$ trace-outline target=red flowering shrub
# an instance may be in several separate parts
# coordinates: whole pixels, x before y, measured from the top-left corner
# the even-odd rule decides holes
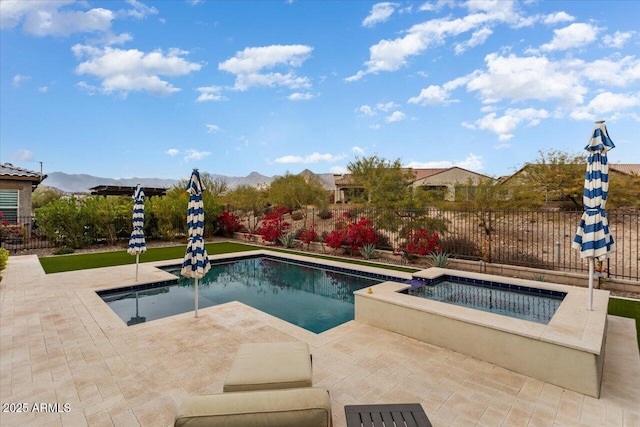
[[[352,250],[357,250],[368,244],[375,244],[379,241],[374,227],[372,221],[366,218],[362,218],[356,222],[352,219],[345,223],[341,223],[335,230],[325,237],[325,244],[330,247],[336,249],[340,248],[344,243]],[[348,212],[342,215],[346,220]]]
[[[243,226],[236,215],[226,210],[224,210],[217,218],[217,222],[219,227],[220,233],[225,236],[231,236],[234,232],[238,232],[243,230]]]
[[[427,255],[433,252],[441,253],[441,249],[439,243],[440,239],[438,233],[424,228],[420,228],[416,230],[412,230],[407,237],[406,243],[403,249],[406,253],[414,255]]]
[[[282,206],[275,209],[264,217],[262,224],[256,231],[256,233],[262,236],[263,241],[268,242],[275,242],[290,228],[291,224],[284,220],[283,214],[284,215],[290,212],[290,208]]]
[[[300,237],[299,237],[302,242],[308,246],[312,241],[316,241],[318,238],[318,236],[312,225],[309,229],[306,229],[301,232]]]
[[[366,218],[361,218],[358,222],[349,224],[347,227],[346,236],[345,240],[350,249],[355,250],[361,248],[365,245],[371,244],[375,244],[379,241],[375,230],[372,221]]]
[[[345,229],[339,229],[331,232],[325,237],[325,244],[330,247],[334,249],[339,249],[345,241],[346,236],[345,235]]]

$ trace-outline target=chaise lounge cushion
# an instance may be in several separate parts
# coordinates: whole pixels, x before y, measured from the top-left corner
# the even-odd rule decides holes
[[[174,427],[212,427],[216,426],[237,427],[329,427],[331,423],[331,408],[329,394],[326,389],[314,388],[288,389],[265,391],[253,391],[189,397],[183,402],[176,415]]]
[[[308,344],[303,342],[285,342],[283,343],[246,343],[240,345],[227,376],[223,388],[223,392],[230,392],[260,390],[267,390],[312,387],[312,370],[310,354]]]

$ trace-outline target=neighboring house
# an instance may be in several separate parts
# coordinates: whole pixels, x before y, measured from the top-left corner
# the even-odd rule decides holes
[[[471,191],[468,185],[477,185],[480,180],[493,179],[487,176],[480,174],[458,167],[453,167],[449,168],[439,168],[417,169],[404,168],[403,171],[411,171],[414,177],[406,183],[415,189],[420,188],[429,191],[438,192],[438,197],[443,200],[454,201],[461,191]],[[346,203],[362,195],[364,190],[354,183],[352,174],[334,174],[334,180],[335,186],[334,191],[335,203]]]
[[[2,217],[2,221],[7,221],[10,223],[15,223],[29,217],[29,224],[32,213],[32,203],[31,198],[33,190],[48,176],[37,172],[16,167],[9,163],[0,164],[0,213]]]

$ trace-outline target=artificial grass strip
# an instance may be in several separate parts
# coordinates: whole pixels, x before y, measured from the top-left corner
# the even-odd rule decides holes
[[[609,300],[608,309],[608,314],[635,319],[638,344],[640,349],[640,300],[634,300],[611,297]]]
[[[57,256],[43,257],[39,259],[46,274],[87,269],[131,264],[135,264],[136,257],[129,254],[124,250],[121,251],[101,252],[86,254],[74,254]],[[150,248],[144,253],[140,255],[140,263],[149,262],[160,261],[183,258],[186,250],[186,243],[185,245],[164,247]],[[210,255],[255,250],[256,247],[234,242],[219,242],[206,244],[207,251]]]

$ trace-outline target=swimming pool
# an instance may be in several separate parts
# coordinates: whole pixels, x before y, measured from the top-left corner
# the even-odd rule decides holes
[[[565,297],[566,293],[522,286],[516,286],[484,280],[445,275],[431,281],[419,281],[420,285],[411,288],[406,292],[410,295],[502,315],[544,324],[548,324]]]
[[[313,262],[296,261],[276,256],[250,256],[214,261],[211,269],[204,278],[199,281],[199,309],[234,301],[238,301],[316,333],[320,333],[354,319],[354,291],[368,287],[387,280],[402,280],[395,277],[321,265]],[[172,266],[165,269],[178,277],[175,281],[99,292],[100,296],[122,320],[131,325],[191,311],[194,307],[194,295],[193,280],[179,277],[180,266]]]

